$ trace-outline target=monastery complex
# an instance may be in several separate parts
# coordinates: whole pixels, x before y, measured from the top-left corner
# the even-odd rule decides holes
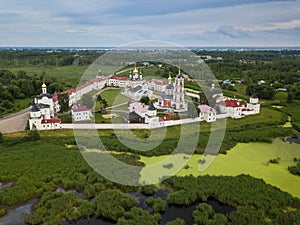
[[[188,103],[185,98],[187,94],[184,88],[184,77],[180,70],[174,78],[169,74],[168,82],[158,79],[143,79],[142,69],[138,70],[135,66],[134,70],[130,70],[129,75],[120,77],[115,74],[108,76],[103,76],[101,72],[94,78],[81,85],[76,88],[70,89],[60,93],[61,94],[67,94],[69,98],[68,104],[71,109],[73,123],[84,123],[91,119],[93,115],[90,109],[83,105],[77,104],[83,95],[95,90],[99,91],[107,87],[118,87],[123,89],[122,94],[130,99],[132,103],[130,103],[127,112],[123,115],[124,123],[129,124],[138,123],[145,124],[144,128],[154,128],[171,125],[179,124],[178,121],[173,124],[170,117],[158,117],[157,109],[175,113],[183,113],[188,111]],[[197,118],[193,118],[192,122],[202,121],[211,122],[228,117],[236,119],[251,115],[260,113],[260,105],[257,96],[253,93],[248,103],[242,102],[234,98],[226,98],[212,83],[210,93],[215,102],[214,107],[202,104],[198,106],[199,114]],[[63,123],[57,118],[57,114],[60,110],[59,98],[59,93],[55,93],[51,94],[47,92],[47,87],[44,83],[41,88],[42,90],[41,94],[35,97],[31,104],[29,123],[30,129],[35,128],[39,130],[70,128],[70,126]],[[149,106],[139,102],[142,96],[147,96],[151,99],[157,99],[154,103]],[[101,123],[98,127],[101,129]]]

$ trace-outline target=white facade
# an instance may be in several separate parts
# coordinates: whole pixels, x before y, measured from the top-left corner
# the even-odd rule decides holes
[[[260,112],[260,103],[259,105],[258,98],[254,95],[250,97],[250,99],[249,103],[239,102],[238,100],[234,99],[228,99],[217,103],[217,106],[221,114],[226,114],[226,117],[229,117],[237,119],[249,115],[259,114]]]
[[[215,109],[207,105],[199,105],[199,111],[200,109],[199,115],[200,121],[213,122],[215,122],[217,117],[216,118],[217,114],[217,113]]]
[[[36,96],[34,100],[31,105],[30,115],[29,120],[29,128],[32,129],[35,127],[36,129],[41,130],[56,129],[60,129],[61,127],[60,123],[62,122],[59,119],[54,117],[54,112],[56,112],[56,109],[57,105],[53,100],[52,95],[48,94],[47,92],[47,88],[45,84],[43,84],[42,87],[42,92],[40,95]]]
[[[139,102],[134,102],[129,105],[129,110],[130,112],[134,112],[138,115],[143,118],[145,118],[148,111],[149,106]]]
[[[91,109],[90,109],[83,105],[74,105],[71,110],[72,118],[74,122],[76,122],[90,120],[91,118],[92,112],[91,114]]]
[[[164,81],[156,79],[151,79],[147,82],[148,86],[148,90],[149,89],[160,92],[165,92],[166,90],[167,83]]]
[[[247,113],[250,114],[259,114],[260,112],[260,105],[257,97],[254,93],[250,98],[249,103],[247,105]]]

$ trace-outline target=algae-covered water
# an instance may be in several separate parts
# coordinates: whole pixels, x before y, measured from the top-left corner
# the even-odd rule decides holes
[[[211,165],[205,170],[201,172],[199,170],[200,161],[203,155],[193,155],[186,166],[175,175],[182,176],[192,174],[193,176],[208,175],[222,175],[235,176],[241,174],[248,174],[257,178],[262,178],[265,182],[277,187],[284,191],[288,192],[293,195],[300,198],[300,176],[290,174],[288,170],[288,166],[294,165],[294,158],[300,158],[300,145],[295,143],[284,142],[279,139],[275,139],[272,144],[266,143],[238,143],[235,147],[228,151],[226,155],[222,154],[217,155]],[[146,181],[150,173],[162,173],[168,170],[173,170],[166,167],[160,167],[156,171],[145,168],[141,172],[141,181]],[[169,156],[155,156],[153,157],[141,157],[141,161],[143,162],[148,166],[164,160]],[[277,157],[281,158],[278,164],[270,164],[268,160],[277,158]],[[179,155],[173,159],[180,161],[188,156]]]

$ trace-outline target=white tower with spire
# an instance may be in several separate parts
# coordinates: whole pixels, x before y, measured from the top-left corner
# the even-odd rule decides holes
[[[47,87],[45,83],[43,83],[42,86],[42,94],[47,94]]]
[[[137,68],[136,69],[136,65],[135,63],[135,67],[133,71],[133,80],[138,80],[139,78],[139,72]]]
[[[186,106],[184,96],[185,92],[184,91],[184,78],[181,72],[180,68],[179,67],[179,71],[175,79],[174,90],[173,98],[173,102],[172,106],[177,110],[185,110],[186,108]]]

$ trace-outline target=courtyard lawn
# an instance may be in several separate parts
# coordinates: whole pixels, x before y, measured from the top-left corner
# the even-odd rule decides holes
[[[117,88],[113,89],[110,88],[105,90],[101,93],[101,97],[107,101],[108,107],[109,107],[125,103],[127,103],[129,99],[123,95],[121,93],[122,89],[121,88]]]
[[[202,172],[199,171],[199,161],[202,157],[202,155],[193,155],[185,168],[182,169],[177,175],[182,176],[191,174],[194,176],[207,175],[214,175],[218,176],[222,175],[235,176],[241,174],[248,174],[257,178],[261,178],[266,182],[292,194],[292,195],[300,198],[300,176],[291,175],[287,169],[288,166],[295,165],[293,161],[294,157],[300,158],[300,145],[296,144],[291,144],[284,142],[276,138],[272,144],[262,143],[239,143],[225,155],[219,154],[208,168]],[[141,156],[141,162],[148,166],[162,161],[168,158],[168,156],[148,157]],[[155,171],[144,169],[141,172],[141,181],[146,180],[150,172],[155,174]],[[184,159],[183,155],[178,155],[173,161],[174,170],[176,170],[176,162],[179,162]],[[172,172],[173,168],[169,169],[161,166],[159,173],[165,172],[167,173]],[[269,163],[269,159],[275,159],[279,156],[280,160],[279,164],[273,164]]]

